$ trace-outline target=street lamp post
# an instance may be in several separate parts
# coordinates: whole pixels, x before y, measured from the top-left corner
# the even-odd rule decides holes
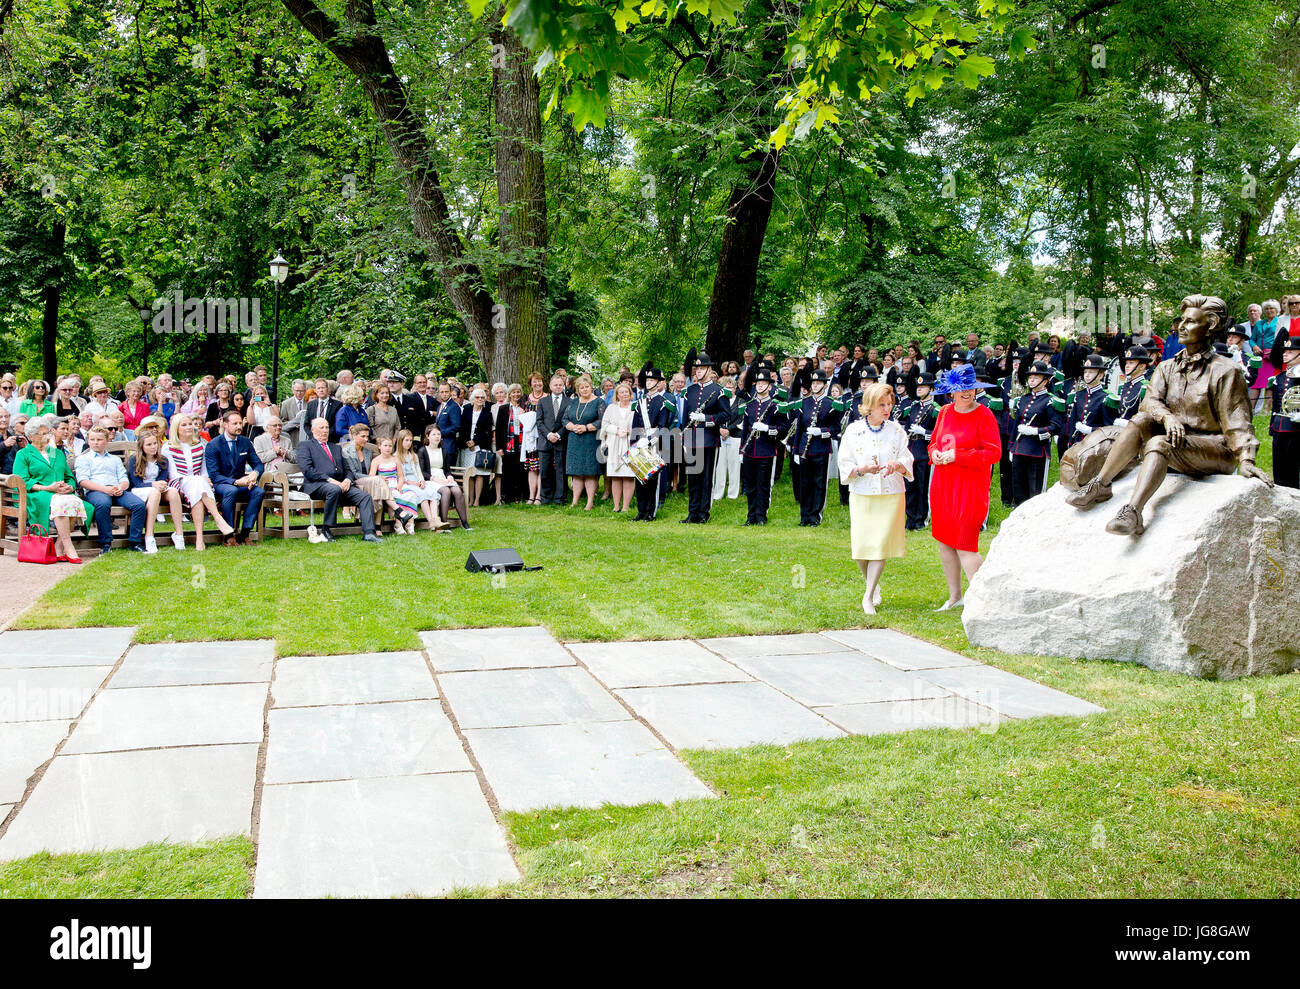
[[[270,261],[270,273],[275,285],[275,298],[273,336],[273,359],[271,389],[273,401],[278,400],[278,340],[279,320],[280,286],[286,280],[288,271],[288,263],[277,250],[276,256]]]
[[[149,340],[152,310],[144,307],[139,308],[139,314],[142,320],[144,333],[143,336],[143,342],[142,375],[148,376],[148,368]]]

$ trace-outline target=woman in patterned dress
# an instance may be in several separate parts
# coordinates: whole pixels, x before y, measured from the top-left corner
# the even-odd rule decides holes
[[[411,431],[403,429],[397,435],[395,455],[401,466],[406,486],[413,496],[419,499],[418,504],[424,511],[431,528],[436,531],[449,531],[441,527],[438,512],[439,486],[425,481]],[[416,518],[408,520],[406,530],[408,534],[414,534]]]
[[[235,530],[222,516],[216,503],[213,489],[207,474],[205,459],[205,445],[198,435],[199,417],[186,414],[178,414],[172,417],[170,439],[163,451],[168,466],[169,486],[180,491],[189,508],[195,527],[195,549],[201,551],[205,548],[203,529],[205,513],[211,514],[222,536],[232,535]]]
[[[386,437],[378,439],[379,453],[371,460],[370,475],[387,483],[396,506],[394,534],[414,534],[414,521],[418,516],[423,497],[422,490],[408,486],[402,466],[394,452],[394,443],[391,438]]]

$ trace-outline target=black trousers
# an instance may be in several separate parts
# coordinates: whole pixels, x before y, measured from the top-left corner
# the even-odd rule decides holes
[[[929,514],[929,499],[928,501],[931,467],[928,458],[923,456],[914,458],[913,469],[914,480],[905,482],[906,524],[908,529],[923,529]]]
[[[653,521],[657,518],[658,508],[662,501],[664,486],[669,468],[664,466],[646,482],[637,481],[635,488],[637,511],[636,519]]]
[[[566,451],[564,443],[552,444],[548,442],[545,446],[539,446],[540,486],[540,497],[542,504],[563,504],[565,499],[565,476],[564,472]]]
[[[800,488],[801,524],[819,525],[822,519],[828,481],[829,455],[802,457],[799,466]]]
[[[711,511],[713,481],[715,470],[717,446],[697,446],[694,451],[696,455],[694,465],[684,464],[682,468],[687,470],[687,479],[689,503],[688,518],[700,522],[707,522]]]
[[[521,450],[517,448],[513,453],[502,453],[502,473],[498,477],[497,482],[501,487],[502,500],[506,503],[516,503],[526,499],[527,491],[527,473],[521,459]]]
[[[337,484],[322,482],[303,489],[314,498],[319,498],[324,501],[323,527],[328,530],[337,523],[337,508],[340,502],[357,507],[363,534],[374,534],[374,516],[373,503],[369,494],[353,483],[345,493]]]
[[[1276,485],[1292,488],[1300,488],[1300,431],[1285,433],[1271,433],[1273,441],[1273,475]]]
[[[1016,456],[1013,460],[1013,503],[1017,506],[1042,492],[1043,480],[1047,471],[1048,457]]]
[[[766,524],[777,458],[744,457],[742,461],[741,476],[748,507],[747,522],[754,524]]]
[[[1013,503],[1013,471],[1010,458],[1010,438],[1003,436],[1002,441],[1003,447],[999,463],[1000,496],[1004,505],[1009,505]]]

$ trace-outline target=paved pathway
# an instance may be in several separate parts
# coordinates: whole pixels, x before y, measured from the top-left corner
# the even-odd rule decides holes
[[[421,651],[276,659],[272,641],[135,645],[131,628],[0,632],[0,862],[33,854],[130,847],[161,840],[188,842],[235,834],[251,835],[256,844],[255,897],[438,895],[458,886],[490,885],[519,878],[498,814],[544,807],[665,802],[714,796],[676,755],[681,748],[722,748],[944,726],[993,728],[1005,718],[1095,713],[1090,703],[896,632],[872,630],[644,643],[559,643],[540,627],[424,631]]]
[[[63,579],[79,571],[82,565],[67,564],[36,565],[19,562],[15,552],[0,554],[0,586],[8,592],[0,596],[0,630],[4,629],[33,603]]]

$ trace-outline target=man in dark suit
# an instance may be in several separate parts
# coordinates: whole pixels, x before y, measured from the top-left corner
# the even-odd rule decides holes
[[[561,427],[562,418],[570,403],[570,398],[565,392],[565,377],[558,373],[552,376],[550,383],[550,393],[538,401],[537,408],[537,439],[541,478],[540,496],[541,504],[563,504],[565,496],[565,464],[567,431]]]
[[[304,479],[303,490],[313,498],[323,500],[325,504],[322,534],[327,541],[335,540],[330,528],[336,523],[337,507],[340,501],[357,507],[364,535],[363,541],[378,542],[383,538],[375,533],[373,504],[370,495],[356,486],[356,475],[346,461],[338,444],[329,441],[329,425],[322,417],[311,421],[312,437],[294,450]]]
[[[238,533],[225,537],[225,545],[246,544],[250,532],[257,519],[264,492],[259,483],[263,469],[263,463],[256,453],[250,440],[240,434],[244,422],[239,412],[232,410],[227,412],[222,421],[222,435],[208,444],[205,453],[206,468],[223,517],[233,528],[237,502],[245,502],[242,524]]]
[[[461,424],[462,411],[459,405],[452,399],[451,386],[445,382],[438,386],[438,405],[434,420],[439,428],[442,437],[443,469],[449,472],[455,465],[457,442]]]
[[[947,342],[946,337],[942,332],[935,335],[932,349],[925,358],[926,371],[937,376],[940,370],[950,370],[952,361],[952,348]]]
[[[427,391],[427,378],[424,374],[416,373],[413,379],[413,390],[403,394],[399,409],[399,413],[403,427],[411,431],[417,444],[422,442],[426,428],[435,421],[439,407],[439,403],[435,396]]]
[[[304,422],[310,424],[317,418],[323,418],[327,420],[329,442],[335,443],[338,439],[334,426],[336,414],[342,409],[342,403],[338,400],[330,397],[329,382],[322,378],[315,381],[314,385],[317,397],[307,404]]]

